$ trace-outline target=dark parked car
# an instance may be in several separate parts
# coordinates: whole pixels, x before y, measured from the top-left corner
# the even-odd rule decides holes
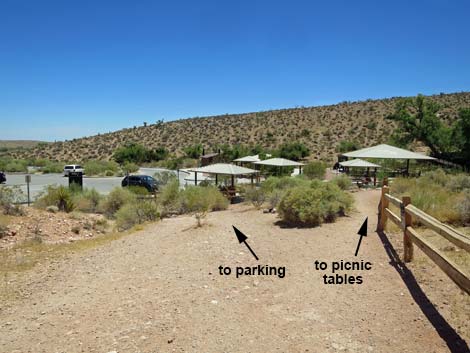
[[[0,184],[3,183],[7,182],[6,181],[6,176],[4,172],[0,172]]]
[[[124,178],[121,183],[122,187],[132,186],[143,187],[149,191],[150,192],[156,192],[158,189],[157,182],[153,177],[145,175],[129,175]]]

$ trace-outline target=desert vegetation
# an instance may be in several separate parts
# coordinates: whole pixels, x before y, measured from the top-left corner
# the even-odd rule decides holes
[[[105,196],[100,194],[94,189],[82,189],[75,187],[68,188],[63,186],[49,186],[37,200],[34,205],[36,208],[55,213],[60,212],[70,213],[75,212],[101,214],[114,223],[118,231],[128,230],[136,225],[151,221],[155,221],[163,217],[181,214],[191,214],[195,216],[198,226],[202,226],[202,221],[208,212],[226,209],[229,201],[214,187],[191,186],[184,189],[180,189],[177,178],[160,172],[162,191],[157,197],[150,195],[144,190],[137,188],[125,188],[117,187]],[[6,195],[6,190],[11,190],[7,186],[0,189]],[[7,199],[5,195],[3,199]]]
[[[352,209],[353,204],[353,200],[350,194],[344,191],[349,185],[342,177],[329,182],[324,182],[316,178],[312,179],[303,176],[299,177],[270,177],[258,187],[248,186],[242,188],[242,193],[246,201],[251,203],[257,210],[267,203],[269,207],[269,211],[278,210],[281,219],[287,224],[294,226],[317,226],[325,222],[332,222]]]
[[[419,178],[398,178],[394,179],[390,186],[392,194],[400,197],[404,195],[411,196],[412,204],[420,209],[443,222],[458,226],[466,226],[470,225],[470,175],[466,174],[448,174],[439,169],[434,171],[428,172]]]
[[[18,159],[38,158],[59,161],[111,160],[117,149],[132,143],[140,144],[153,151],[163,147],[168,153],[167,159],[172,160],[174,165],[181,162],[178,158],[190,155],[194,157],[202,152],[200,148],[195,150],[196,154],[184,152],[191,146],[203,146],[206,151],[217,150],[221,143],[231,146],[242,145],[255,147],[259,146],[268,150],[276,150],[282,145],[296,141],[304,144],[309,151],[315,158],[327,161],[333,158],[336,150],[342,150],[350,148],[343,140],[358,146],[365,147],[388,142],[395,129],[401,123],[397,120],[385,118],[396,113],[396,104],[401,100],[397,98],[356,102],[346,102],[328,106],[297,108],[233,115],[229,114],[220,116],[184,119],[167,122],[158,122],[93,136],[47,144],[39,144],[31,148],[18,150],[9,150],[2,154]],[[442,94],[428,97],[429,101],[439,104],[438,117],[443,124],[450,126],[457,121],[459,109],[470,107],[470,93]]]
[[[430,149],[432,156],[465,165],[470,166],[470,109],[468,106],[460,109],[454,121],[450,123],[443,120],[439,114],[441,107],[438,103],[419,94],[416,98],[410,98],[398,100],[395,112],[386,118],[398,122],[398,126],[392,135],[391,140],[395,145],[400,145],[405,147],[416,141],[421,142]]]

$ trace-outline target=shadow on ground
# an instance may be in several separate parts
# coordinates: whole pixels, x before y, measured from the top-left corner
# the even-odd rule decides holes
[[[434,306],[417,282],[412,272],[407,267],[405,263],[401,261],[396,251],[384,232],[382,231],[376,231],[390,260],[390,264],[394,267],[399,274],[406,285],[415,302],[419,306],[423,313],[438,333],[440,337],[444,340],[452,353],[470,353],[470,349],[468,345],[449,323],[445,319]]]

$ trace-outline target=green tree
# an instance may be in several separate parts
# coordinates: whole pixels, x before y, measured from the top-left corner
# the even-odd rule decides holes
[[[453,140],[457,146],[458,150],[457,154],[459,159],[463,161],[468,166],[470,162],[470,108],[469,108],[459,110],[459,118],[454,126],[453,133]]]
[[[343,153],[356,150],[360,148],[360,145],[355,141],[354,141],[343,140],[339,142],[339,144],[336,149],[337,151],[338,152]]]
[[[304,176],[305,176],[310,179],[318,179],[322,180],[324,178],[326,170],[326,165],[327,164],[322,161],[313,161],[304,166],[303,172]]]
[[[280,147],[277,154],[281,157],[284,158],[297,161],[309,155],[309,151],[307,147],[303,144],[302,143],[294,142],[295,143],[290,143],[284,144]]]
[[[439,109],[439,105],[427,99],[421,94],[414,98],[405,98],[400,100],[397,104],[395,112],[387,118],[398,122],[398,127],[392,136],[392,143],[401,146],[405,146],[415,140],[421,141],[430,148],[433,156],[440,157],[444,154],[451,152],[453,148],[452,139],[452,128],[445,125],[436,115]]]
[[[195,159],[197,159],[201,157],[203,151],[203,147],[202,144],[197,144],[195,145],[186,147],[183,150],[187,157]]]
[[[149,152],[144,146],[134,143],[130,143],[125,146],[118,148],[113,155],[113,159],[120,164],[127,162],[137,163],[148,162]]]
[[[168,157],[169,153],[164,147],[157,147],[154,151],[154,153],[153,160],[157,161],[164,160]]]

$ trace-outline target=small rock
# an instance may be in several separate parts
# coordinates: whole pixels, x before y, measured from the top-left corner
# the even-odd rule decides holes
[[[211,303],[215,305],[219,304],[218,303],[218,301],[216,300],[212,300]]]

